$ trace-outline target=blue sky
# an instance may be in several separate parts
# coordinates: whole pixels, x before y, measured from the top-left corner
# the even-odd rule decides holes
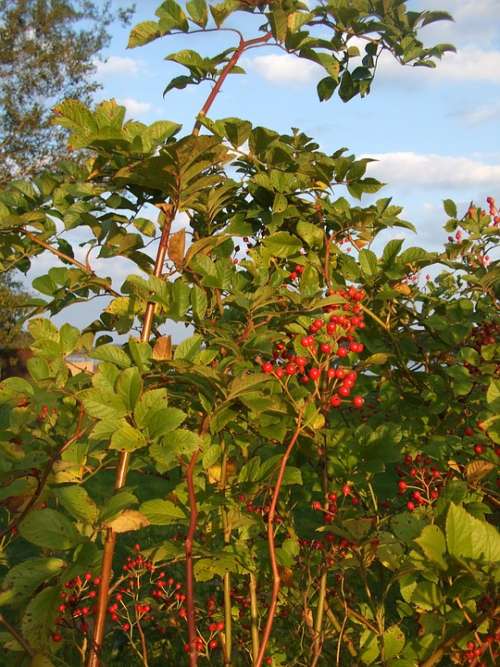
[[[315,91],[316,82],[324,75],[315,65],[267,46],[250,52],[242,62],[248,74],[230,76],[209,115],[213,118],[237,116],[280,131],[289,131],[294,125],[314,137],[325,151],[333,151],[344,145],[356,154],[377,158],[378,162],[370,166],[369,173],[388,184],[377,196],[393,196],[395,203],[404,206],[404,216],[416,225],[419,237],[408,240],[413,245],[423,245],[432,250],[444,240],[442,200],[448,196],[465,208],[472,199],[484,206],[487,195],[500,196],[500,0],[414,0],[407,3],[410,9],[445,9],[455,17],[455,22],[444,22],[425,28],[421,35],[426,43],[452,42],[459,53],[446,55],[436,69],[402,67],[389,57],[380,63],[378,74],[370,96],[344,104],[336,97],[320,104]],[[170,93],[163,99],[163,90],[171,78],[183,73],[183,68],[163,59],[170,53],[187,48],[211,55],[236,44],[234,33],[171,36],[135,50],[127,50],[128,30],[115,25],[110,47],[97,64],[97,78],[103,86],[95,100],[114,97],[128,108],[128,116],[147,123],[164,118],[182,123],[188,132],[209,91],[208,84]],[[160,0],[139,0],[134,22],[152,19]],[[237,24],[247,38],[256,36],[260,21],[252,15],[241,14]],[[92,319],[90,310],[78,312],[72,309],[56,319],[73,321],[82,327]],[[118,287],[134,266],[124,262],[120,270],[113,266],[108,270]],[[43,273],[53,264],[50,257],[42,256],[33,268],[33,275]]]

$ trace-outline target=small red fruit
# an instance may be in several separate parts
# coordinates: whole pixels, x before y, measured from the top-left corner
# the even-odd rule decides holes
[[[320,378],[321,374],[321,370],[318,368],[314,367],[310,369],[308,374],[311,380],[316,381]]]
[[[478,443],[474,445],[474,451],[476,455],[481,455],[483,454],[485,449],[483,445],[479,443]]]
[[[339,396],[337,395],[333,395],[330,399],[330,405],[335,408],[340,406],[342,402]]]
[[[339,347],[337,351],[337,355],[339,358],[343,358],[347,357],[349,353],[347,348],[343,347]]]
[[[362,396],[356,395],[358,396],[354,396],[352,400],[353,406],[358,409],[362,408],[362,407],[364,404],[364,399]]]
[[[52,641],[56,642],[56,643],[61,641],[62,640],[62,636],[60,633],[54,632],[51,637],[52,639]]]
[[[266,361],[268,362],[263,363],[261,367],[262,371],[265,373],[271,373],[273,369],[273,365],[270,361]]]
[[[320,349],[322,353],[326,354],[330,354],[332,350],[331,345],[327,343],[321,343],[320,345]]]
[[[343,385],[338,389],[338,393],[343,397],[347,397],[350,395],[351,389],[349,386]]]
[[[412,501],[409,501],[406,506],[409,511],[414,511],[416,506],[415,505]]]

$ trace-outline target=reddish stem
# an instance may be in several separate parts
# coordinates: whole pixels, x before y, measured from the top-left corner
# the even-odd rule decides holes
[[[289,457],[302,429],[302,414],[299,414],[296,428],[283,457],[281,462],[277,480],[275,485],[268,518],[268,525],[267,529],[269,553],[273,577],[273,584],[271,600],[267,619],[261,643],[258,657],[254,667],[261,667],[263,662],[267,646],[271,633],[280,589],[281,581],[277,561],[274,536],[274,521],[278,499]]]
[[[190,667],[197,667],[197,659],[196,638],[197,638],[196,627],[193,564],[193,558],[192,553],[194,537],[197,525],[197,519],[198,515],[194,485],[194,469],[197,459],[198,451],[193,453],[187,469],[186,475],[190,512],[190,517],[189,526],[185,541],[186,577],[187,624],[188,628],[189,658],[189,663]]]
[[[239,44],[232,56],[222,71],[206,100],[199,113],[199,116],[205,116],[211,107],[229,73],[237,63],[242,54],[247,48],[252,47],[258,44],[264,44],[272,37],[272,33],[269,32],[262,36],[245,41],[241,39]],[[202,124],[198,118],[193,129],[193,134],[198,135]]]
[[[105,633],[106,618],[109,596],[109,590],[112,573],[112,567],[116,541],[116,533],[108,526],[106,533],[100,577],[100,584],[99,588],[93,638],[86,667],[99,667],[100,661],[100,655]],[[168,247],[172,222],[176,212],[175,207],[169,204],[159,206],[165,215],[164,225],[157,253],[153,275],[161,278]],[[125,450],[120,452],[115,478],[115,492],[125,486],[131,453]],[[154,302],[147,302],[142,329],[141,342],[147,342],[150,338],[154,320],[155,306]]]

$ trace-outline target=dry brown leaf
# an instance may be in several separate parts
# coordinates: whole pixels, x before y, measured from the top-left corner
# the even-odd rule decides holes
[[[176,267],[180,267],[184,264],[185,246],[185,230],[181,229],[170,236],[168,247],[168,254],[169,258],[173,261]]]
[[[466,469],[466,477],[469,482],[476,482],[480,480],[489,474],[496,466],[492,462],[484,460],[475,460],[467,464]]]
[[[157,361],[163,361],[172,359],[172,347],[171,336],[168,335],[158,338],[153,348],[153,359]]]

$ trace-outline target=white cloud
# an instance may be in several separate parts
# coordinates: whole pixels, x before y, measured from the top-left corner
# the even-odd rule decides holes
[[[420,154],[413,152],[394,152],[377,154],[368,156],[379,161],[371,164],[369,168],[371,175],[393,186],[402,186],[408,188],[438,188],[461,189],[469,187],[497,187],[500,180],[500,164],[489,164],[461,156],[447,156],[435,154]]]
[[[147,113],[152,110],[152,105],[147,102],[143,102],[130,97],[118,100],[119,104],[125,106],[129,114],[133,116],[142,115]]]
[[[416,83],[441,83],[445,81],[470,81],[494,84],[500,84],[500,50],[485,50],[473,46],[464,48],[455,53],[446,53],[438,63],[436,68],[414,67],[402,67],[390,54],[385,54],[380,60],[378,75],[378,81],[391,81],[412,86]]]
[[[438,41],[454,42],[457,46],[462,45],[480,45],[484,46],[493,44],[498,37],[498,27],[500,20],[500,3],[496,0],[441,0],[436,6],[441,10],[449,11],[454,18],[454,22],[438,22],[425,28],[424,34],[427,43]],[[429,9],[429,3],[425,0],[419,3],[419,9]]]
[[[467,125],[477,125],[489,122],[494,120],[500,118],[500,101],[493,103],[480,106],[474,109],[453,114],[463,120]]]
[[[138,62],[132,58],[112,55],[106,61],[96,60],[94,63],[96,67],[96,72],[98,76],[103,77],[111,75],[134,75],[138,73],[140,68]]]
[[[321,78],[323,70],[317,64],[290,54],[270,54],[256,57],[250,62],[250,67],[266,80],[273,83],[289,85],[299,85],[316,81]]]

